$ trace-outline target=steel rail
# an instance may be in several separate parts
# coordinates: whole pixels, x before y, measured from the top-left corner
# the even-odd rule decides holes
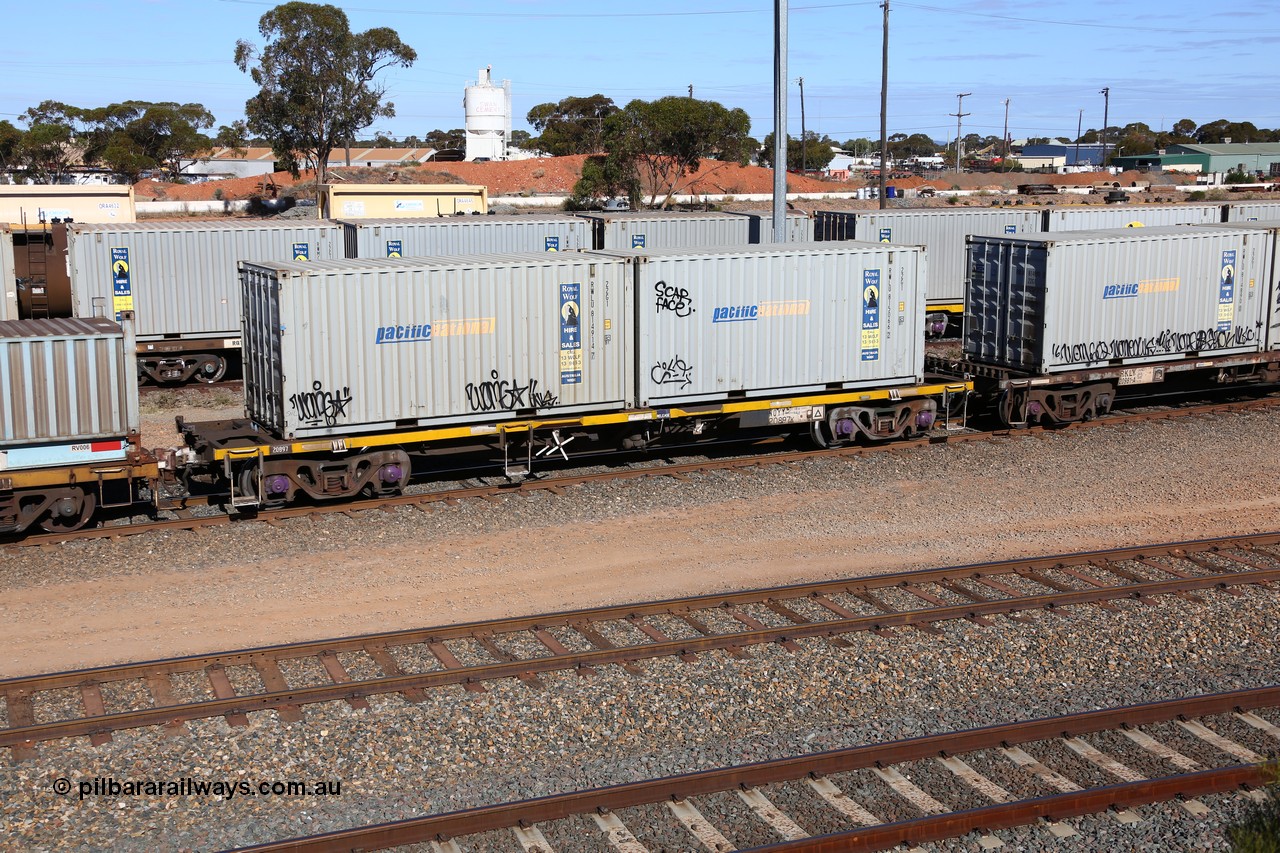
[[[0,730],[0,747],[28,747],[40,741],[228,715],[246,713],[314,703],[457,685],[613,664],[631,664],[639,660],[815,638],[829,638],[852,632],[911,626],[1033,609],[1056,608],[1123,598],[1137,598],[1246,583],[1251,584],[1280,582],[1280,568],[1104,587],[917,610],[829,620],[686,639],[664,641],[542,657],[276,691],[14,727]]]
[[[693,773],[416,818],[240,848],[241,853],[277,853],[283,851],[314,853],[376,849],[451,838],[563,819],[575,815],[609,811],[727,791],[900,764],[937,756],[943,757],[1101,731],[1280,706],[1280,686],[1265,687],[1004,724]],[[1154,780],[1154,784],[1115,785],[1075,793],[1093,796],[1077,799],[1049,797],[1006,805],[1024,808],[1029,822],[1041,816],[1065,817],[1072,808],[1097,805],[1091,812],[1125,801],[1124,796],[1146,797],[1185,787],[1167,780],[1186,778],[1188,791],[1209,781],[1218,790],[1263,782],[1260,768],[1232,764],[1230,773],[1214,776],[1198,774]],[[1003,814],[999,808],[972,810],[984,814],[976,828],[999,828],[992,820]],[[940,833],[947,824],[944,819],[964,813],[942,816],[929,832]],[[918,838],[908,834],[905,840],[932,840],[970,831]],[[918,832],[899,823],[890,835]],[[775,846],[764,849],[801,850],[810,848]],[[1005,821],[1018,814],[1017,809],[1003,815]],[[887,830],[892,824],[861,831]]]
[[[473,637],[476,633],[507,634],[549,627],[570,627],[575,623],[595,623],[624,620],[632,616],[665,615],[834,594],[975,579],[1101,562],[1120,562],[1147,557],[1179,557],[1185,554],[1216,553],[1226,549],[1245,550],[1280,545],[1280,532],[1273,532],[1125,547],[925,569],[692,596],[429,627],[273,645],[195,655],[0,679],[0,693],[21,689],[45,690],[76,686],[87,681],[125,680],[162,672],[173,674],[198,670],[213,665],[242,665],[264,657],[281,660],[309,657],[325,651],[360,651],[371,644],[394,646]],[[1220,575],[1226,585],[1261,582],[1256,569]],[[1118,591],[1132,588],[1133,583],[1115,587]],[[921,609],[902,613],[928,612]],[[831,620],[816,624],[836,624]]]
[[[242,523],[275,521],[335,512],[351,513],[405,506],[424,508],[430,504],[476,498],[491,498],[540,491],[557,491],[576,485],[689,474],[718,470],[736,470],[824,458],[854,458],[882,452],[894,452],[927,446],[1051,434],[1146,421],[1172,420],[1188,417],[1280,407],[1280,396],[1260,399],[1207,404],[1153,412],[1111,414],[1103,418],[1049,428],[1039,426],[958,433],[873,445],[816,449],[664,465],[524,481],[493,486],[472,487],[352,501],[324,503],[260,511],[251,516],[226,514],[158,520],[85,529],[63,533],[30,535],[0,545],[15,548],[44,546],[79,540],[122,537],[169,530],[196,530]]]

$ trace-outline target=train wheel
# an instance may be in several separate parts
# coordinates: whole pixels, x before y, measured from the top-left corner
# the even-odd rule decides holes
[[[228,364],[225,358],[214,355],[201,355],[198,360],[193,378],[202,383],[213,384],[221,381],[227,372]]]
[[[93,492],[76,487],[67,490],[62,496],[53,501],[49,508],[49,514],[38,523],[42,530],[51,533],[61,533],[79,530],[90,520],[96,508],[96,498]]]

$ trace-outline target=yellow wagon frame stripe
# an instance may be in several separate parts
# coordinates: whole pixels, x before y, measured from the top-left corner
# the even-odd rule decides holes
[[[805,395],[785,398],[734,402],[698,406],[694,408],[660,407],[560,418],[538,419],[518,419],[497,423],[489,423],[296,441],[258,444],[244,447],[220,448],[214,452],[214,460],[233,460],[260,456],[323,453],[352,449],[421,444],[505,433],[522,433],[540,429],[576,426],[601,426],[670,419],[704,417],[802,406],[829,405],[940,396],[946,393],[970,392],[974,389],[971,381],[927,384],[902,388],[846,391]]]

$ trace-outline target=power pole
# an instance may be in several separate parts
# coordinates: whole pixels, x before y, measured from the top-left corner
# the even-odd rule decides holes
[[[788,18],[788,0],[774,0],[775,12],[774,41],[774,174],[772,208],[774,242],[784,244],[786,237],[786,168],[787,142],[787,104],[788,82],[787,68]]]
[[[963,138],[961,134],[961,119],[971,113],[962,113],[962,102],[963,98],[973,93],[962,93],[957,95],[958,101],[957,113],[951,114],[957,118],[956,155],[956,161],[955,165],[957,174],[961,172],[962,168],[963,152]]]
[[[1109,109],[1109,87],[1104,87],[1100,92],[1104,97],[1104,119],[1102,131],[1102,151],[1101,166],[1105,168],[1106,163],[1107,145],[1107,133]]]
[[[1005,110],[1003,143],[1004,141],[1004,161],[1002,161],[1002,166],[1007,167],[1007,163],[1010,153],[1010,140],[1008,130],[1008,120],[1010,99],[1006,98],[1004,102]]]
[[[802,128],[801,144],[802,162],[802,173],[807,172],[806,128],[805,123],[805,106],[803,84],[804,82],[803,77],[798,77],[798,81],[800,97]]]
[[[884,0],[883,7],[882,74],[881,102],[880,107],[880,161],[878,189],[879,201],[879,209],[887,209],[886,191],[888,152],[887,129],[887,103],[890,0]]]

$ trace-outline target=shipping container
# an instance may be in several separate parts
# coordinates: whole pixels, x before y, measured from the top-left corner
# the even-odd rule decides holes
[[[160,221],[123,225],[72,225],[68,230],[68,259],[75,316],[94,316],[95,299],[107,308],[107,312],[135,311],[137,340],[142,343],[165,340],[225,338],[238,345],[242,315],[237,263],[242,260],[279,261],[296,259],[325,260],[342,258],[342,229],[334,223],[300,220],[277,222],[237,220],[229,221]]]
[[[389,184],[342,184],[321,186],[319,196],[319,214],[322,219],[394,218],[429,218],[488,214],[488,188],[482,185],[393,183]]]
[[[961,311],[964,301],[966,236],[970,234],[1000,235],[1037,233],[1042,231],[1042,210],[1038,208],[959,208],[955,209],[914,209],[867,211],[815,211],[815,233],[820,240],[859,240],[867,242],[890,242],[924,245],[928,254],[927,298],[930,306],[952,306]]]
[[[101,317],[87,318],[0,321],[0,449],[0,468],[37,467],[60,464],[100,462],[124,458],[128,438],[136,437],[139,427],[137,379],[133,361],[132,339],[128,329]]]
[[[0,185],[0,223],[31,227],[43,223],[52,224],[55,219],[65,222],[102,223],[131,223],[136,221],[135,197],[132,185]]]
[[[8,227],[0,224],[0,294],[0,321],[19,320],[19,307],[13,236]]]
[[[748,219],[720,212],[635,211],[631,212],[583,213],[577,215],[591,223],[594,230],[593,247],[600,249],[621,249],[640,248],[663,249],[748,244],[751,227]]]
[[[1264,270],[1257,278],[1248,280],[1248,286],[1257,288],[1270,305],[1264,348],[1270,350],[1280,350],[1280,218],[1269,220],[1247,221],[1199,226],[1206,229],[1245,230],[1258,232],[1264,244],[1261,250]],[[1276,210],[1273,215],[1280,217],[1280,210]]]
[[[1109,229],[1131,227],[1153,227],[1213,223],[1221,221],[1223,207],[1219,204],[1175,204],[1166,205],[1088,205],[1053,207],[1046,210],[1044,230],[1051,232]]]
[[[635,276],[638,406],[650,406],[848,388],[880,387],[919,382],[922,378],[925,256],[921,247],[846,242],[818,245],[724,247],[702,250],[608,250],[589,254],[627,259]]]
[[[1164,227],[1067,232],[1043,236],[971,237],[963,351],[974,361],[1033,375],[1261,351],[1270,314],[1267,288],[1269,235],[1257,229]]]
[[[517,415],[555,415],[622,408],[631,395],[628,361],[631,298],[625,261],[576,253],[533,253],[529,254],[418,259],[351,260],[322,263],[241,264],[245,313],[245,395],[249,416],[279,438],[410,428],[440,422],[491,422]]]
[[[751,224],[748,233],[748,244],[774,244],[773,219],[772,213],[749,211],[729,211],[730,214],[747,217]],[[811,214],[800,211],[787,211],[785,218],[786,243],[802,243],[814,241],[814,222]]]
[[[1224,205],[1224,222],[1233,223],[1250,221],[1267,221],[1280,220],[1280,201],[1260,201],[1254,200],[1228,203]]]
[[[592,224],[579,217],[567,215],[504,215],[413,220],[401,218],[387,219],[339,220],[344,229],[346,258],[425,257],[448,255],[505,254],[544,251],[577,251],[592,248]]]

